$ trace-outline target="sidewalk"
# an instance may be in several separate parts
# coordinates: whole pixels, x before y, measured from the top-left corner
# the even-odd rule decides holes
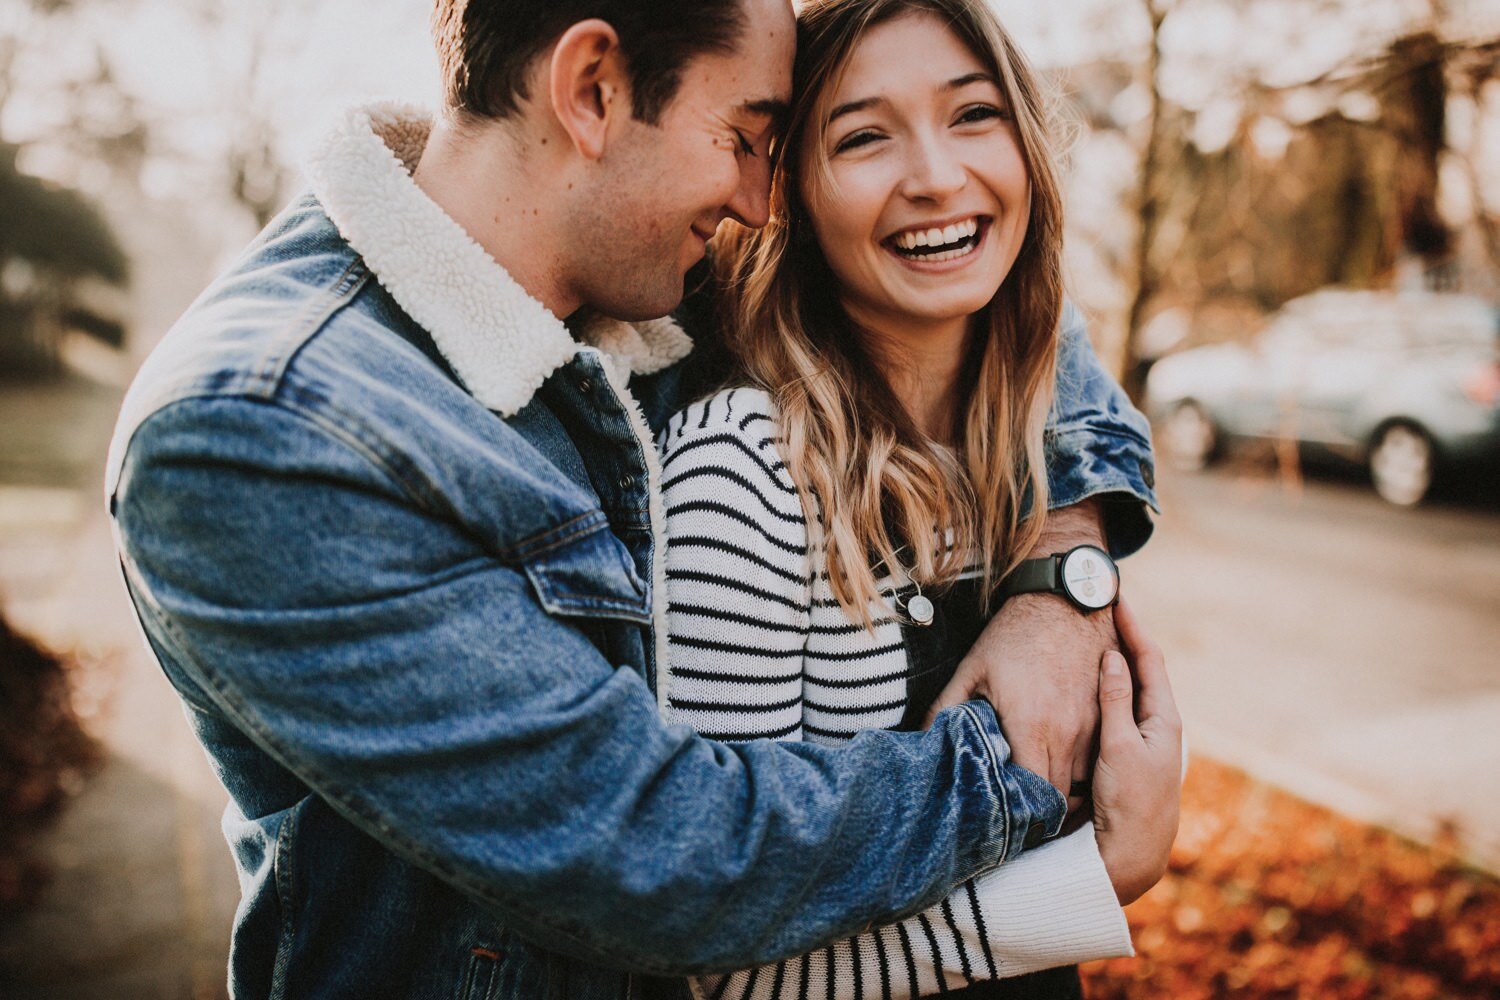
[[[104,747],[106,763],[43,838],[41,857],[55,873],[39,904],[23,922],[0,933],[0,996],[12,1000],[204,1000],[225,996],[225,952],[239,888],[219,827],[225,796],[190,732],[174,694],[144,649],[121,584],[99,491],[104,441],[119,395],[102,387],[71,384],[0,395],[0,426],[5,427],[0,464],[9,481],[0,480],[0,598],[13,625],[78,661],[83,710]]]
[[[1362,481],[1311,480],[1302,491],[1282,489],[1274,480],[1227,473],[1191,476],[1167,472],[1160,478],[1165,516],[1151,545],[1121,568],[1126,591],[1165,650],[1190,747],[1328,809],[1425,843],[1453,839],[1470,862],[1500,875],[1500,586],[1500,510],[1491,502],[1439,503],[1415,510],[1396,509],[1380,501]]]

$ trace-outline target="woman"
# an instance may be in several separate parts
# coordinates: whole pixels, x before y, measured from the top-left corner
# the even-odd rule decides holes
[[[1061,308],[1061,207],[1036,80],[983,0],[826,0],[805,5],[799,18],[796,95],[778,161],[770,225],[727,234],[716,253],[726,272],[726,332],[738,369],[731,386],[677,415],[662,434],[672,646],[668,696],[672,717],[724,741],[770,738],[842,743],[864,728],[915,728],[994,608],[989,595],[1039,536],[1048,493],[1041,437],[1051,402]],[[1141,892],[1139,859],[1158,877],[1176,827],[1178,756],[1175,714],[1155,654],[1123,608],[1118,620],[1141,685],[1141,732],[1125,717],[1138,746],[1106,738],[1094,791],[1102,833],[1086,827],[972,880],[930,911],[781,964],[694,983],[701,995],[732,997],[891,997],[966,990],[977,996],[1078,997],[1077,969],[1058,965],[1131,951],[1120,905]]]

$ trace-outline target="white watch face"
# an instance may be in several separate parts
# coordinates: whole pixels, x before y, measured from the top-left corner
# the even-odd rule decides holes
[[[1075,601],[1090,609],[1100,609],[1108,606],[1114,601],[1119,589],[1119,578],[1113,563],[1101,550],[1086,545],[1074,550],[1065,557],[1062,568],[1063,585]]]

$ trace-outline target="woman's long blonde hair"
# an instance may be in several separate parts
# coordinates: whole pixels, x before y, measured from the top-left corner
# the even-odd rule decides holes
[[[869,627],[878,567],[903,569],[917,583],[942,589],[978,555],[987,595],[1039,538],[1048,498],[1043,432],[1052,401],[1062,291],[1062,205],[1049,125],[1050,112],[1035,74],[984,0],[811,0],[799,12],[794,99],[774,168],[770,224],[758,230],[727,225],[714,250],[725,288],[721,318],[739,379],[767,389],[777,406],[788,470],[799,489],[815,542],[822,544],[833,593],[846,612]],[[1029,224],[1016,261],[1001,287],[973,324],[960,392],[955,454],[935,446],[910,419],[837,300],[836,283],[813,234],[797,185],[801,170],[826,168],[819,120],[857,43],[870,28],[912,12],[938,15],[999,80],[1015,119],[1031,189]]]

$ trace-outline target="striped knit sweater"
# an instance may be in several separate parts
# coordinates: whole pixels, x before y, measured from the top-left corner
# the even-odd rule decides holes
[[[798,493],[781,458],[772,402],[763,391],[741,388],[721,392],[676,414],[659,436],[668,540],[667,571],[671,647],[666,696],[668,717],[717,740],[735,742],[764,738],[839,745],[864,728],[891,728],[901,720],[907,701],[907,656],[897,615],[906,591],[900,580],[881,580],[883,599],[872,608],[873,634],[849,618],[834,599],[818,552],[812,552]],[[693,981],[697,996],[727,1000],[866,1000],[887,1000],[945,992],[972,982],[1012,976],[1055,966],[1132,953],[1129,932],[1089,826],[1025,854],[968,882],[931,910],[779,964]]]

